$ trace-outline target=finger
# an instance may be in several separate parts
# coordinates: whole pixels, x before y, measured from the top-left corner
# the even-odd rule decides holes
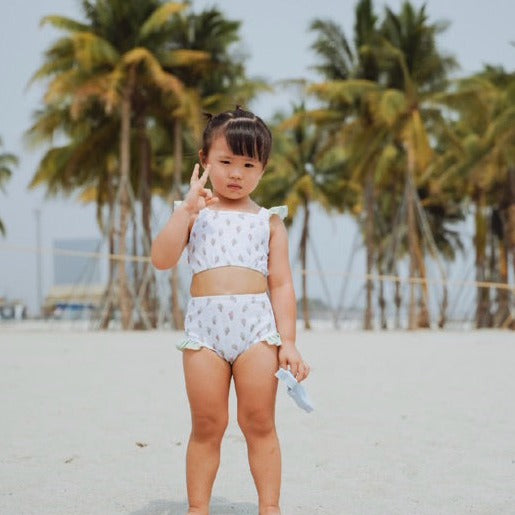
[[[307,378],[308,374],[309,376],[310,368],[308,364],[302,363],[300,370],[298,381],[300,382]]]
[[[296,377],[298,372],[298,365],[295,361],[295,363],[290,363],[290,370],[293,376]]]
[[[281,358],[280,356],[279,360],[279,364],[280,368],[282,368],[286,370],[288,369],[287,364],[287,360],[285,358]]]
[[[210,205],[216,203],[220,200],[219,199],[218,197],[213,197],[211,198],[205,202],[207,203],[205,204]]]
[[[207,165],[199,180],[201,185],[204,186],[206,183],[209,176],[210,166],[211,165]]]
[[[190,185],[192,185],[198,181],[199,168],[199,164],[197,162],[194,167],[192,175],[190,181]]]
[[[209,197],[209,189],[204,188],[200,188],[198,191],[198,195],[203,198],[206,199]]]

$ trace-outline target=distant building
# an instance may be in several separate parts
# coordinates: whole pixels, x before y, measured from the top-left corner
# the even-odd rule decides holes
[[[44,317],[67,318],[89,318],[95,314],[101,307],[105,291],[105,285],[98,284],[94,285],[84,285],[56,285],[51,288],[44,301],[42,309]]]
[[[59,318],[88,318],[100,308],[105,289],[105,258],[89,255],[81,256],[80,253],[94,254],[103,252],[101,239],[83,238],[81,239],[70,239],[54,240],[53,249],[58,252],[53,253],[53,266],[54,278],[53,285],[45,296],[42,308],[43,316],[47,317],[51,316]],[[72,251],[68,253],[62,253],[58,251]]]
[[[0,296],[0,319],[7,320],[21,320],[26,318],[27,314],[27,308],[25,304],[20,300],[10,300]]]

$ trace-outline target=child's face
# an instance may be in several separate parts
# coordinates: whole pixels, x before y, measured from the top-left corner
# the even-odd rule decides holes
[[[215,194],[222,197],[235,200],[243,198],[249,195],[257,186],[261,178],[264,171],[264,166],[259,160],[246,156],[237,155],[233,154],[227,144],[225,137],[222,135],[213,140],[207,156],[200,155],[201,161],[204,167],[210,165],[209,177]]]

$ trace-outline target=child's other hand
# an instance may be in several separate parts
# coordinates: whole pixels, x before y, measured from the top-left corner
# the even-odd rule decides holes
[[[298,350],[292,345],[283,343],[279,348],[279,366],[287,370],[289,369],[298,382],[302,381],[309,375],[310,369],[309,365],[302,360],[302,357]]]
[[[210,165],[207,165],[199,179],[199,164],[197,163],[194,168],[190,181],[190,188],[184,199],[183,204],[184,207],[193,214],[197,214],[203,208],[219,201],[218,197],[214,197],[212,191],[208,188],[204,188],[209,175]]]

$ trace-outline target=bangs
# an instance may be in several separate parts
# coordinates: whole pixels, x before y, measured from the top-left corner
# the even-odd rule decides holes
[[[229,121],[223,129],[223,133],[226,139],[227,144],[231,150],[235,155],[246,156],[255,159],[264,164],[268,161],[271,143],[271,138],[264,128],[254,122],[255,120],[243,118],[238,118]]]

